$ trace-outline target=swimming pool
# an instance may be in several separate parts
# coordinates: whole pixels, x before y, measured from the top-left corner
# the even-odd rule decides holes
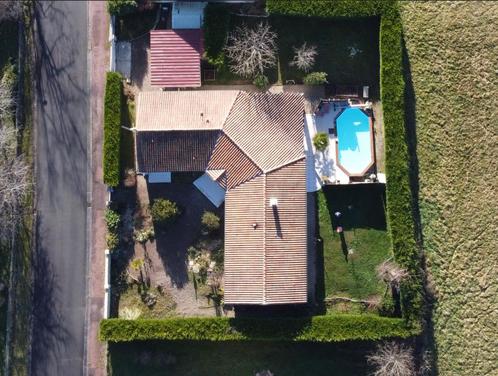
[[[336,119],[337,135],[337,158],[338,166],[351,176],[359,176],[364,175],[374,162],[373,139],[371,120],[369,116],[362,110],[358,108],[350,108],[343,109]]]

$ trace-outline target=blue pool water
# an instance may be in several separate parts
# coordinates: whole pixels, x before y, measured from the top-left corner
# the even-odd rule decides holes
[[[346,108],[336,119],[338,146],[338,163],[351,175],[360,175],[373,163],[370,120],[367,114],[358,108]]]

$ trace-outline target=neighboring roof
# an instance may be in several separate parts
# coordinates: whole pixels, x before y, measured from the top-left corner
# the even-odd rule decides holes
[[[221,131],[213,130],[203,130],[201,131],[157,131],[137,132],[136,137],[136,152],[138,172],[176,172],[203,171],[207,169],[209,158],[216,144]]]
[[[212,91],[182,91],[178,92],[174,91],[167,92],[159,91],[140,92],[137,99],[136,129],[140,131],[145,130],[196,130],[221,129],[239,92],[238,90],[214,90]]]
[[[180,30],[154,30],[150,32],[150,63],[151,85],[166,88],[189,87],[201,87],[201,74],[200,61],[203,51],[202,29],[182,29]]]
[[[225,213],[224,300],[226,304],[291,304],[307,302],[307,216],[305,171],[306,167],[305,158],[269,173],[262,175],[227,192],[225,206]],[[278,203],[276,208],[269,206],[272,198],[277,199]]]
[[[240,148],[223,133],[218,140],[208,165],[208,169],[224,169],[226,178],[226,188],[231,189],[261,174],[262,172],[240,149]]]
[[[293,93],[282,93],[278,94],[241,92],[237,98],[223,128],[224,132],[252,159],[259,168],[266,172],[302,157],[304,153],[303,135],[304,129],[304,100],[301,95]]]

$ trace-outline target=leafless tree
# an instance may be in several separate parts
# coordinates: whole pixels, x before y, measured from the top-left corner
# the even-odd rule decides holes
[[[415,374],[414,367],[414,358],[412,349],[407,346],[394,342],[389,342],[378,345],[375,352],[367,356],[367,362],[375,369],[372,376],[412,376]]]
[[[409,276],[407,270],[402,268],[395,263],[391,261],[385,261],[379,265],[376,269],[378,278],[386,283],[392,288],[399,290],[400,284],[405,279]]]
[[[225,52],[230,61],[230,67],[233,73],[249,78],[259,74],[263,75],[265,69],[275,66],[277,62],[277,49],[276,42],[277,34],[271,30],[267,23],[261,23],[255,28],[250,28],[246,25],[237,28],[233,33],[229,35],[227,44],[225,47]]]
[[[294,66],[301,70],[305,72],[309,72],[315,63],[315,59],[318,53],[316,47],[312,45],[309,47],[305,41],[303,45],[297,48],[295,47],[293,48],[295,55],[293,59],[289,64],[290,66]]]
[[[25,162],[22,155],[20,156],[16,154],[17,145],[15,129],[9,127],[0,125],[0,238],[5,239],[11,232],[22,220],[22,205],[27,193],[31,186],[29,167]]]
[[[17,20],[21,16],[22,10],[22,0],[2,0],[0,3],[0,22],[6,20]]]

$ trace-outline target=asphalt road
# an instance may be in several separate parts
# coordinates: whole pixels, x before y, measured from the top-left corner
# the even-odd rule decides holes
[[[48,376],[65,375],[84,375],[87,250],[87,173],[88,161],[87,142],[90,125],[87,51],[87,3],[82,1],[47,1],[38,3],[35,14],[35,41],[37,61],[35,66],[37,107],[35,114],[37,171],[36,176],[37,206],[37,248],[35,256],[34,311],[32,353],[32,375]]]

